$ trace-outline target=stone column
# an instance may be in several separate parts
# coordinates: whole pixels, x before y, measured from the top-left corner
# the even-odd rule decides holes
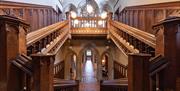
[[[66,56],[65,65],[65,70],[64,74],[65,72],[64,77],[65,79],[70,80],[71,76],[70,78],[70,70],[71,62],[70,64],[71,59],[70,61],[70,56],[69,54],[67,58]]]
[[[53,77],[54,79],[53,71],[54,65],[55,55],[49,54],[46,55],[42,54],[36,54],[32,55],[32,57],[33,63],[32,61],[33,67],[33,72],[34,70],[33,77],[34,82],[33,85],[33,91],[54,91],[53,88]]]
[[[96,58],[97,64],[97,76],[96,74],[98,81],[102,80],[102,63],[100,62],[102,62],[100,58],[100,55],[95,56],[98,58]]]
[[[76,80],[77,80],[81,81],[82,75],[82,65],[81,67],[82,63],[83,58],[82,60],[82,55],[78,55],[76,63],[76,72],[77,70],[76,75]]]
[[[174,17],[167,19],[161,22],[155,26],[153,27],[158,30],[156,33],[162,37],[157,37],[157,39],[155,40],[159,40],[163,41],[163,42],[159,44],[158,41],[156,45],[160,47],[157,47],[156,50],[156,55],[157,53],[163,55],[164,55],[166,61],[167,60],[169,63],[170,64],[166,67],[164,72],[163,73],[163,80],[162,84],[163,84],[164,91],[180,91],[180,17]]]
[[[19,91],[23,88],[21,84],[22,80],[21,79],[22,74],[20,70],[11,64],[14,58],[15,59],[18,54],[22,54],[22,53],[26,54],[26,41],[25,37],[26,32],[28,29],[29,25],[25,23],[24,22],[24,21],[18,19],[13,17],[7,16],[3,15],[5,16],[0,16],[0,52],[0,91]]]
[[[150,55],[148,54],[129,54],[128,59],[128,91],[149,91],[149,63]]]
[[[112,55],[109,55],[108,62],[108,76],[110,77],[108,77],[111,81],[113,79],[114,75],[114,71],[113,70],[114,66],[113,63],[113,59]]]

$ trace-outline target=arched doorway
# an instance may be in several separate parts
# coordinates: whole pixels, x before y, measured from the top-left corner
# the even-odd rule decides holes
[[[95,48],[97,47],[92,44],[88,44],[87,46],[84,46],[80,52],[78,57],[80,58],[80,63],[81,61],[80,65],[81,79],[80,87],[80,91],[84,91],[88,90],[95,91],[99,91],[96,89],[100,88],[96,86],[100,86],[98,84],[98,63],[97,63],[99,59],[99,55],[100,57],[98,50]]]
[[[101,63],[102,71],[102,79],[104,80],[108,79],[108,68],[109,56],[106,54],[105,53],[102,57]]]
[[[90,47],[91,48],[85,48],[83,52],[82,61],[81,67],[82,71],[82,81],[86,81],[85,82],[92,80],[90,81],[97,81],[97,62],[96,64],[97,58],[97,52],[94,50],[96,49],[94,49]]]
[[[113,70],[113,55],[111,54],[109,49],[105,51],[101,56],[101,70],[102,74],[101,72],[102,76],[103,81],[104,80],[113,79],[113,73],[114,75]]]

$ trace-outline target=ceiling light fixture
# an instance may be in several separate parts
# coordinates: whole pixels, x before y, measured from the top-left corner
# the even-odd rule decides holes
[[[88,3],[86,8],[88,13],[92,13],[93,12],[93,8],[92,5],[89,4]]]
[[[76,18],[77,16],[77,15],[75,11],[71,11],[71,13],[70,13],[72,18]]]
[[[74,22],[74,24],[78,24],[79,23],[78,19],[75,19]]]
[[[98,22],[98,25],[102,25],[103,23],[102,19],[101,21],[100,19]]]
[[[106,13],[105,11],[101,13],[101,18],[103,19],[107,18],[107,11]]]

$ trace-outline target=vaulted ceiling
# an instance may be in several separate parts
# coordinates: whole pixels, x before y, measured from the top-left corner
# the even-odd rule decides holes
[[[90,1],[95,1],[97,3],[98,7],[100,10],[103,9],[103,8],[108,6],[108,9],[110,6],[113,11],[114,7],[119,0],[89,0]],[[77,8],[78,8],[82,5],[81,4],[86,3],[86,1],[89,1],[87,0],[60,0],[60,2],[61,2],[64,9],[69,5],[72,4]]]

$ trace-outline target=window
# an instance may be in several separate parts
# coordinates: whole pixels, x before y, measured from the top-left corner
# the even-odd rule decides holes
[[[86,53],[87,56],[91,56],[92,54],[91,50],[87,50]]]

